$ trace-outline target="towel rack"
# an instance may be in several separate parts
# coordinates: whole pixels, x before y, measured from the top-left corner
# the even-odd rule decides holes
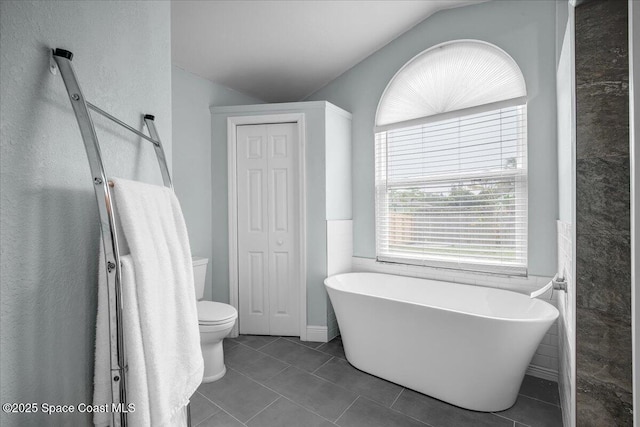
[[[127,403],[126,382],[128,369],[124,339],[121,268],[117,231],[112,203],[112,196],[103,163],[98,139],[89,109],[103,116],[153,144],[165,187],[173,188],[164,151],[155,124],[153,115],[148,114],[144,115],[144,122],[149,132],[148,136],[87,101],[80,88],[72,63],[73,53],[67,50],[57,48],[51,52],[62,77],[77,120],[88,158],[98,207],[105,260],[107,279],[111,380],[112,402],[125,408]],[[113,427],[127,427],[127,412],[111,412]],[[190,409],[188,405],[187,410],[187,425],[191,425]]]

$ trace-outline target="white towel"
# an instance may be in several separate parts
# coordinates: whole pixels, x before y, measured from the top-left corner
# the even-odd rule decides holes
[[[173,426],[184,413],[184,407],[201,382],[203,374],[203,362],[201,354],[191,256],[186,228],[179,204],[173,192],[167,188],[114,178],[113,192],[118,222],[132,254],[122,257],[125,342],[128,363],[127,384],[127,402],[135,404],[135,412],[129,414],[130,426]],[[103,403],[95,399],[110,395],[110,380],[98,378],[98,374],[105,375],[100,358],[109,358],[108,335],[104,350],[105,338],[98,329],[96,343],[96,373],[94,395],[94,404]],[[97,327],[106,324],[106,305],[100,303],[100,294]],[[96,414],[95,425],[104,425],[104,416]],[[103,301],[107,292],[102,292]]]

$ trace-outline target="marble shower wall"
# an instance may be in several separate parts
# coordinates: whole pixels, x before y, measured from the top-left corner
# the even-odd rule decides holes
[[[628,6],[625,0],[592,0],[575,8],[576,46],[576,250],[576,312],[577,426],[632,426],[630,232],[630,190],[628,109],[629,101],[628,74]]]

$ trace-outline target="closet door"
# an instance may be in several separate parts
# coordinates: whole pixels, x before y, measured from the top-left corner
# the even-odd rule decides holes
[[[298,144],[296,123],[239,126],[237,132],[238,250],[239,305],[239,326],[241,334],[299,335],[299,250],[300,222],[298,216],[299,209]]]

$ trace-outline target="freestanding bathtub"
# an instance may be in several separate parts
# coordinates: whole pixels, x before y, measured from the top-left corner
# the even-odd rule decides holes
[[[505,410],[515,403],[526,369],[545,333],[559,315],[558,310],[549,303],[517,293],[499,289],[374,273],[347,273],[326,278],[325,284],[335,311],[347,359],[356,368],[452,404],[472,410],[489,412]]]

